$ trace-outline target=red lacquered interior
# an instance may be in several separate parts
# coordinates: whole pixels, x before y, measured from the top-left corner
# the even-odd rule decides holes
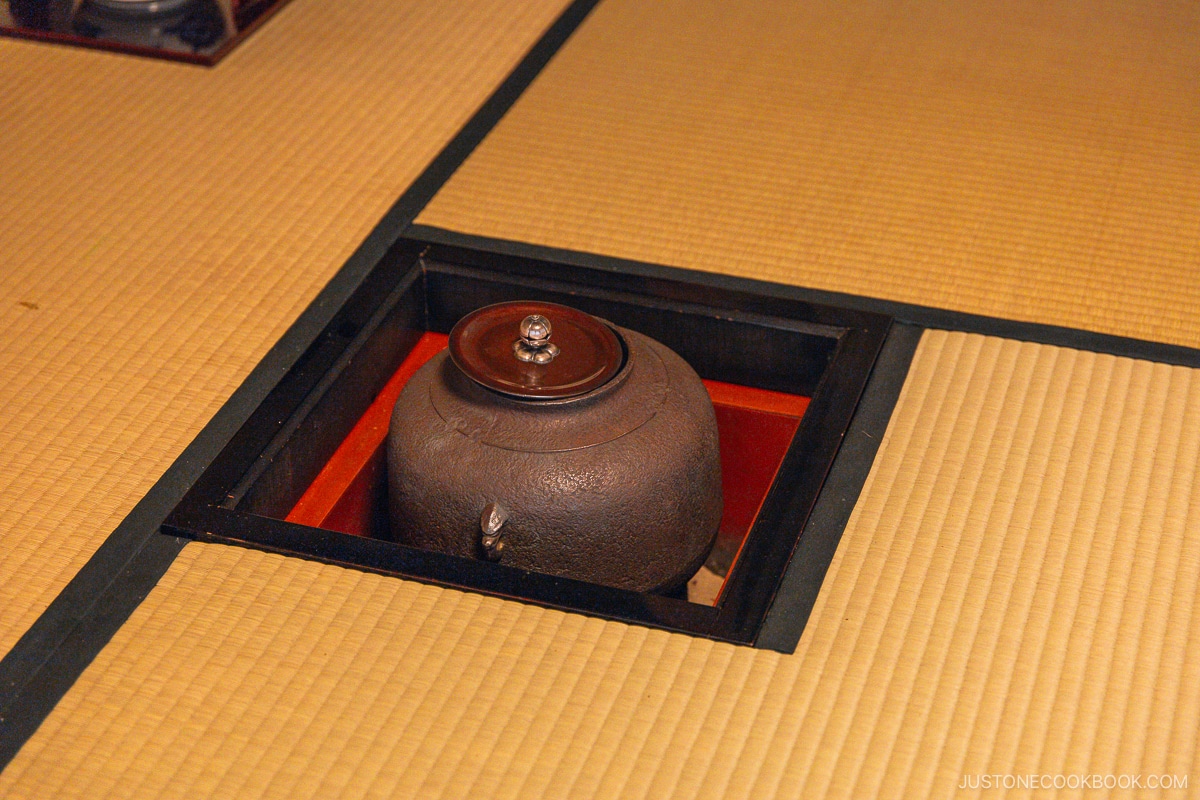
[[[751,528],[810,400],[806,397],[705,380],[714,408],[719,431],[724,509],[717,546],[736,553]],[[373,528],[386,519],[386,468],[385,443],[393,405],[410,377],[427,361],[447,346],[448,336],[426,332],[288,515],[286,520],[360,536],[372,536]]]

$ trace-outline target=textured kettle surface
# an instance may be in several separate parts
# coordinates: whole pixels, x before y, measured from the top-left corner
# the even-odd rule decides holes
[[[721,519],[721,477],[716,424],[708,394],[691,367],[668,348],[635,332],[620,330],[630,354],[622,374],[594,392],[565,401],[520,401],[501,397],[468,381],[443,355],[435,358],[413,376],[394,409],[388,445],[390,515],[394,539],[409,545],[465,557],[484,558],[480,513],[491,503],[506,510],[500,564],[640,591],[664,590],[680,586],[699,568],[712,545]]]

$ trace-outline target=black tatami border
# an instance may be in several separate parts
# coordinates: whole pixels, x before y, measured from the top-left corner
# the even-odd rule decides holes
[[[161,524],[190,487],[314,339],[421,210],[491,130],[594,8],[599,0],[576,0],[562,13],[485,102],[391,208],[354,253],[197,436],[0,662],[0,771],[5,768],[79,676],[162,577],[187,541],[159,533]]]

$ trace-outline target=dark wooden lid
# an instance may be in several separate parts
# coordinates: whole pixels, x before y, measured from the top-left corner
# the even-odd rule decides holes
[[[620,370],[624,356],[623,346],[617,335],[608,325],[578,310],[558,304],[532,301],[514,301],[480,308],[464,317],[455,326],[449,336],[450,356],[461,371],[481,386],[510,396],[528,399],[562,399],[584,394],[603,385]],[[550,336],[532,344],[533,350],[521,344],[532,340],[522,338],[522,321],[539,315],[549,322]],[[517,351],[536,352],[538,347],[548,348],[547,341],[557,349],[553,355],[535,360],[522,359]],[[535,325],[535,338],[541,329]]]

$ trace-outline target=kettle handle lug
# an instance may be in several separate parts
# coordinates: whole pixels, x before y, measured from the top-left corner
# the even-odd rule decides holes
[[[482,512],[480,521],[481,533],[481,544],[488,560],[495,562],[500,560],[504,546],[503,537],[503,526],[507,520],[507,512],[500,504],[493,502],[486,505]]]

